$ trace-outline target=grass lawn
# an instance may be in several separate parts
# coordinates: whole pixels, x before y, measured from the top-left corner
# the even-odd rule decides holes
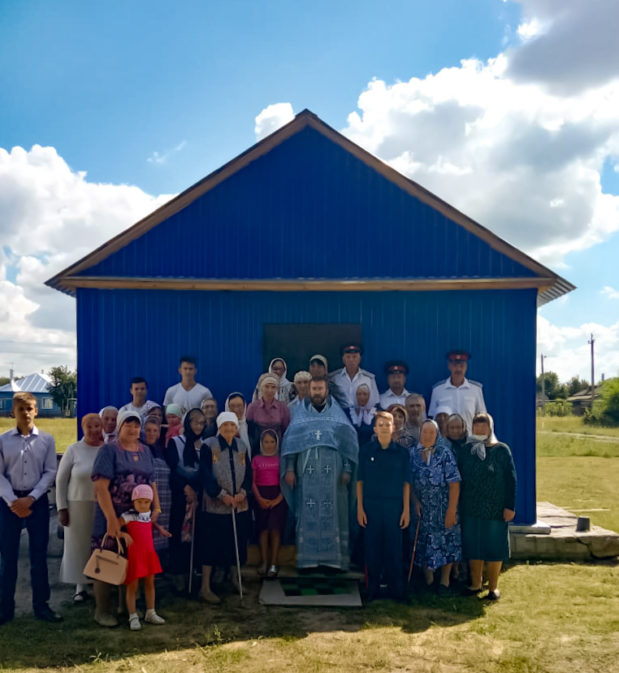
[[[38,428],[53,435],[56,443],[56,449],[58,453],[64,453],[68,445],[77,441],[77,420],[74,418],[37,418],[35,422]],[[4,432],[16,425],[14,419],[7,417],[0,417],[0,433]]]
[[[474,598],[439,599],[433,596],[416,597],[409,606],[380,601],[358,610],[275,608],[257,604],[258,582],[250,582],[244,608],[233,595],[224,596],[223,606],[214,608],[161,593],[157,608],[168,621],[164,627],[145,626],[142,632],[132,633],[124,626],[110,631],[94,626],[91,605],[61,605],[65,620],[61,625],[41,624],[26,616],[0,627],[0,670],[24,671],[64,671],[160,673],[177,670],[185,672],[312,672],[336,670],[340,673],[366,671],[562,673],[572,671],[613,673],[619,671],[619,565],[613,562],[575,564],[526,563],[510,565],[501,577],[502,600],[492,605]],[[586,512],[594,523],[619,531],[619,432],[596,427],[594,434],[606,435],[609,439],[569,437],[558,432],[582,433],[590,429],[578,419],[546,418],[538,422],[538,497],[574,511],[603,510]],[[69,443],[75,428],[75,420],[49,421],[60,448]]]
[[[475,598],[440,599],[433,597],[416,599],[408,606],[382,601],[357,610],[274,608],[257,604],[257,583],[250,583],[244,609],[238,605],[238,598],[229,594],[218,609],[165,596],[159,602],[159,610],[169,621],[164,627],[145,626],[141,633],[132,633],[124,626],[110,631],[96,627],[91,620],[91,606],[64,606],[65,622],[50,627],[25,616],[1,627],[0,658],[4,670],[130,671],[154,673],[173,671],[280,672],[338,671],[342,673],[375,670],[398,671],[561,673],[570,670],[616,672],[619,643],[619,567],[611,564],[549,564],[531,565],[511,566],[502,576],[503,600],[491,606]]]

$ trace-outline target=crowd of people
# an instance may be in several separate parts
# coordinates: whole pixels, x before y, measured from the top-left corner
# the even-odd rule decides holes
[[[341,349],[342,367],[329,373],[327,359],[318,353],[289,381],[286,362],[277,356],[259,378],[251,397],[231,391],[220,414],[210,390],[196,381],[196,360],[183,355],[179,368],[180,382],[167,389],[163,406],[149,399],[145,377],[131,379],[131,401],[120,408],[109,406],[81,418],[83,439],[68,447],[56,469],[54,438],[35,427],[36,399],[28,393],[15,393],[12,407],[17,427],[0,435],[0,624],[13,618],[20,531],[25,523],[29,537],[34,616],[46,621],[59,621],[62,617],[50,608],[46,555],[49,526],[48,493],[55,479],[58,520],[64,528],[64,551],[60,571],[60,580],[75,586],[73,601],[84,602],[91,582],[95,600],[95,620],[104,627],[118,625],[109,584],[83,574],[93,549],[117,550],[127,555],[126,602],[130,630],[142,628],[136,609],[136,592],[142,579],[146,604],[145,623],[164,624],[155,607],[155,576],[165,570],[178,593],[192,592],[194,577],[201,574],[200,599],[214,605],[222,602],[214,587],[227,577],[240,592],[249,540],[256,539],[261,554],[257,574],[269,580],[279,576],[278,554],[287,534],[294,539],[298,573],[338,573],[355,566],[365,571],[367,601],[382,597],[404,600],[413,566],[422,588],[450,596],[454,576],[465,583],[464,593],[497,601],[499,597],[498,580],[502,563],[509,555],[508,522],[514,518],[516,477],[510,448],[495,437],[492,417],[486,411],[481,384],[465,378],[470,354],[460,350],[447,353],[448,378],[435,384],[427,411],[424,396],[406,389],[407,363],[395,359],[384,364],[389,388],[379,395],[374,374],[361,367],[362,345],[348,343]]]

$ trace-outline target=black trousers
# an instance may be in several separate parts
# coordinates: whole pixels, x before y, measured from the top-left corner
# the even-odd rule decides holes
[[[0,615],[9,619],[14,616],[15,604],[15,591],[17,578],[20,536],[23,527],[26,527],[29,538],[29,551],[33,609],[36,614],[46,605],[50,597],[47,562],[47,550],[49,538],[49,510],[47,493],[33,503],[30,516],[23,519],[16,516],[10,509],[4,500],[0,500]]]
[[[368,584],[368,599],[375,599],[379,592],[381,577],[387,586],[388,595],[394,599],[401,600],[404,596],[404,576],[402,542],[402,532],[399,523],[402,512],[402,498],[397,499],[364,499],[364,507],[368,521],[363,533]]]

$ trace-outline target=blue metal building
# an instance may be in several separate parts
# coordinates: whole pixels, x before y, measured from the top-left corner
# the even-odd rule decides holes
[[[451,348],[469,349],[473,355],[467,375],[483,383],[487,409],[494,415],[498,436],[512,447],[519,475],[517,521],[527,523],[535,521],[535,390],[536,306],[573,289],[571,284],[345,138],[307,110],[295,119],[46,283],[77,298],[78,416],[107,404],[128,402],[128,379],[140,374],[148,378],[150,399],[162,399],[166,387],[178,381],[178,357],[186,352],[198,356],[198,380],[209,386],[221,404],[228,393],[238,389],[249,395],[270,357],[284,355],[304,369],[311,354],[328,351],[332,370],[342,365],[334,360],[334,341],[346,334],[361,336],[365,349],[362,366],[376,372],[380,390],[386,387],[382,364],[390,358],[406,358],[411,369],[406,388],[423,393],[428,401],[433,383],[448,376],[444,354]]]

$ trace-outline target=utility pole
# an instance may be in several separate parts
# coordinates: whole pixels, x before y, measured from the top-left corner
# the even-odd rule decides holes
[[[543,355],[545,354],[540,354],[541,368],[542,390],[542,395],[541,399],[542,403],[542,408],[545,408],[545,386],[544,365],[544,361],[547,356]]]
[[[591,349],[591,406],[593,406],[595,391],[594,356],[594,346],[595,342],[594,335],[591,333],[589,342]]]

